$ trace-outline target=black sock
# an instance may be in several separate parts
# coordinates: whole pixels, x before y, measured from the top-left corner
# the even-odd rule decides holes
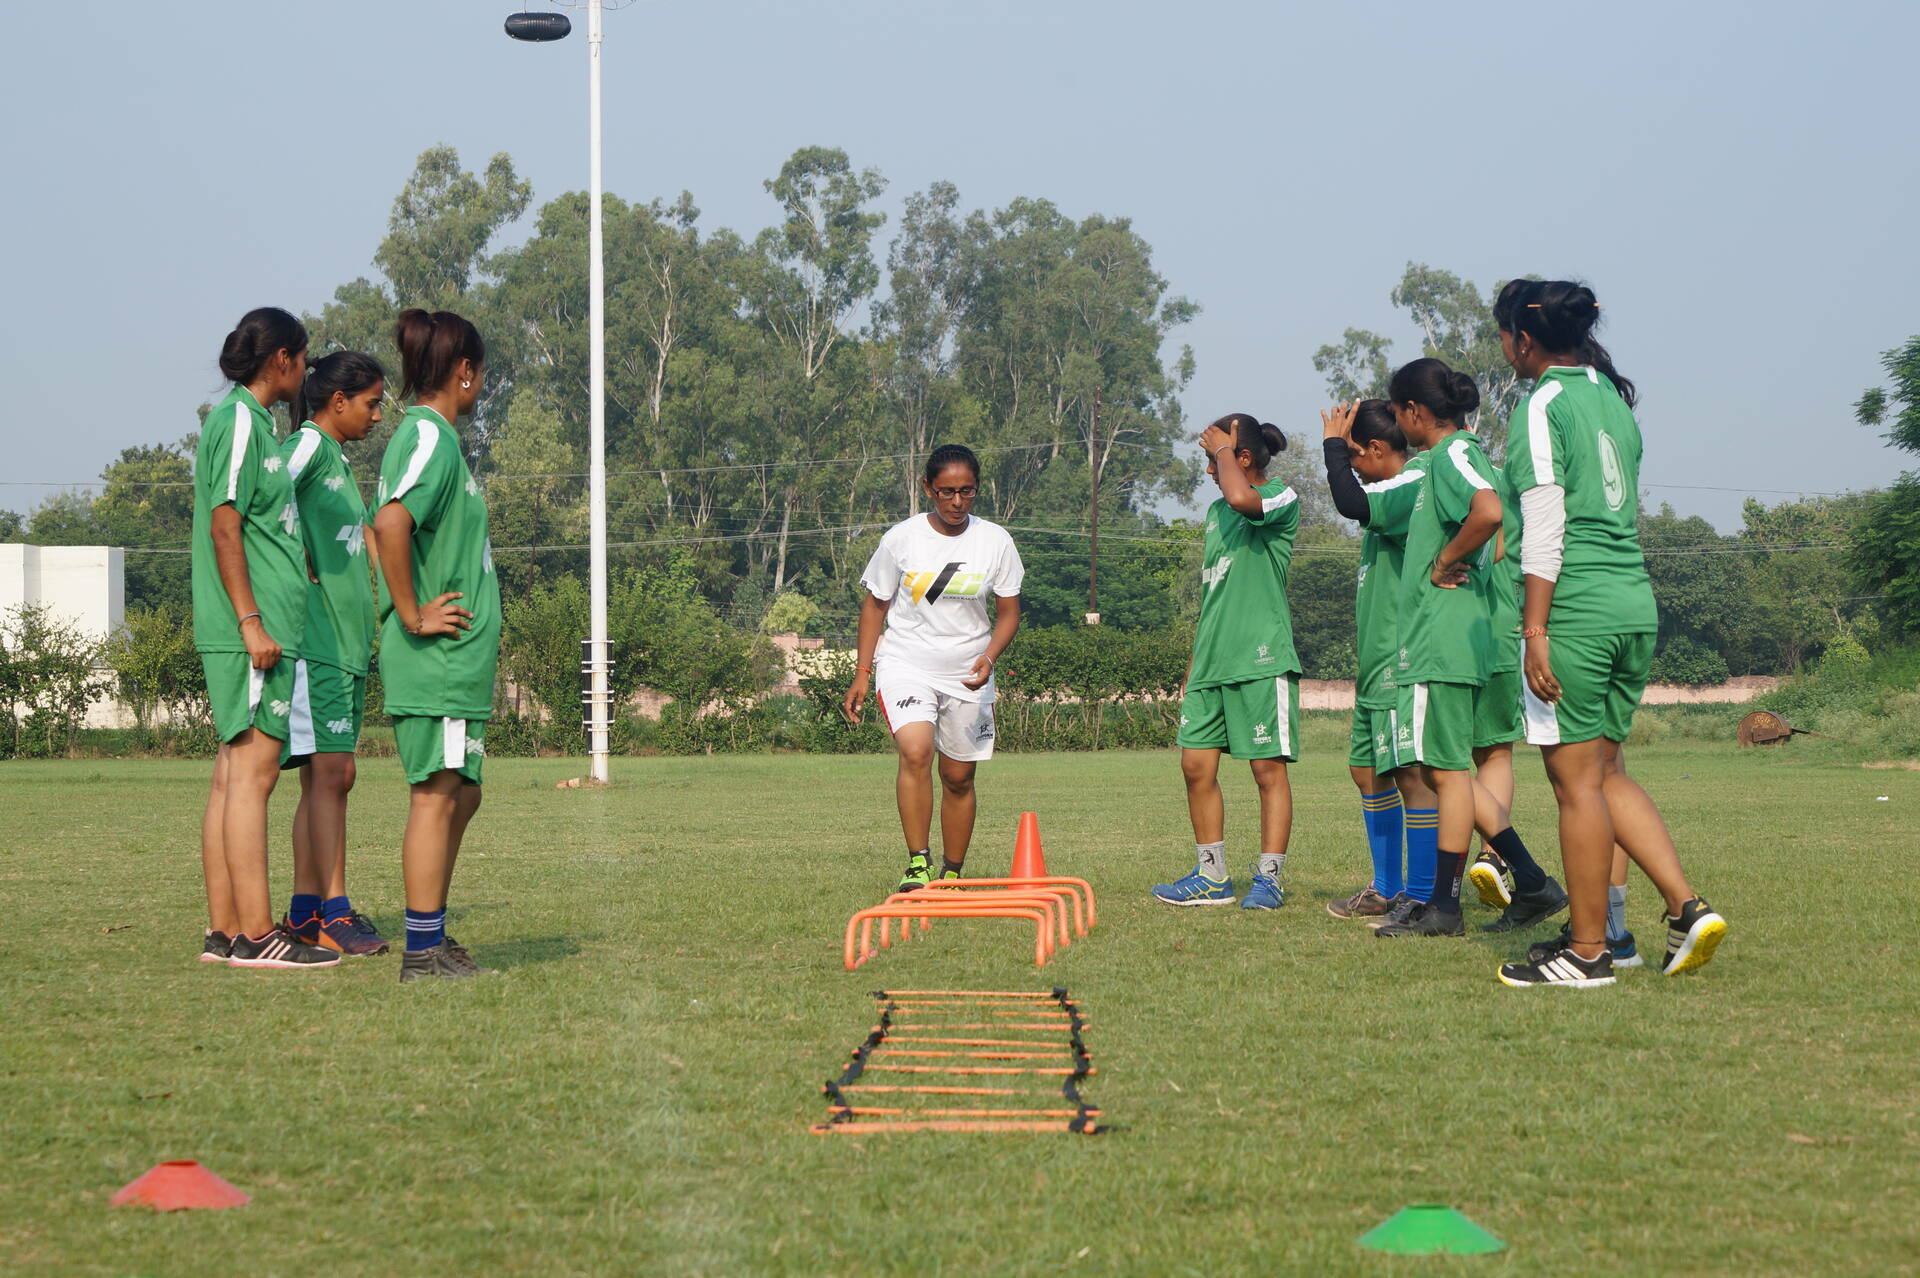
[[[1430,903],[1433,908],[1456,913],[1460,911],[1460,887],[1467,856],[1466,852],[1450,852],[1442,850],[1437,853],[1437,870],[1433,896]]]
[[[957,862],[947,858],[943,855],[942,865],[943,873],[951,873],[957,876],[961,875],[963,868],[963,862]]]
[[[1546,875],[1513,828],[1509,826],[1486,843],[1507,862],[1513,873],[1515,892],[1533,895],[1545,889]]]

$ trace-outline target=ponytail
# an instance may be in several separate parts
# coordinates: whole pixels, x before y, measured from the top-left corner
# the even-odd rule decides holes
[[[1599,305],[1590,287],[1570,281],[1512,280],[1502,290],[1493,308],[1498,328],[1516,336],[1523,333],[1532,337],[1542,351],[1568,354],[1607,378],[1630,408],[1638,402],[1635,385],[1617,371],[1606,348],[1591,335],[1599,322]]]
[[[467,360],[477,367],[485,362],[485,344],[475,326],[460,315],[446,311],[429,313],[419,308],[411,308],[399,313],[394,337],[401,356],[403,398],[439,391],[445,386],[461,360]]]

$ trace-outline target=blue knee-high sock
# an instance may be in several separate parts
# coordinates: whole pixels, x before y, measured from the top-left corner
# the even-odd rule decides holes
[[[432,911],[416,911],[410,908],[405,910],[406,950],[413,951],[429,949],[444,941],[446,909],[442,908]]]
[[[1405,834],[1407,857],[1406,892],[1417,901],[1428,902],[1433,901],[1438,862],[1438,832],[1439,814],[1437,808],[1426,810],[1408,809],[1405,814]]]
[[[1403,824],[1403,803],[1397,790],[1389,790],[1382,793],[1362,796],[1363,816],[1373,868],[1373,889],[1382,896],[1390,898],[1400,893],[1404,887],[1402,864]]]

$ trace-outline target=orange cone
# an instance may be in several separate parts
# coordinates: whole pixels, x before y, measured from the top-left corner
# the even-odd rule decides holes
[[[1044,859],[1036,814],[1032,812],[1025,812],[1019,817],[1011,878],[1022,879],[1046,877],[1048,873]]]
[[[245,1205],[251,1198],[233,1185],[193,1160],[163,1162],[134,1180],[114,1195],[110,1205],[140,1205],[163,1211],[196,1208],[220,1209]]]

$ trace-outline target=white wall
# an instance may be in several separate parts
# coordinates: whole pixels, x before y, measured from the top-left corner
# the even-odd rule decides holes
[[[82,546],[41,547],[21,544],[0,544],[0,610],[27,603],[47,606],[56,616],[95,638],[104,639],[122,624],[124,607],[124,551],[116,547]]]

